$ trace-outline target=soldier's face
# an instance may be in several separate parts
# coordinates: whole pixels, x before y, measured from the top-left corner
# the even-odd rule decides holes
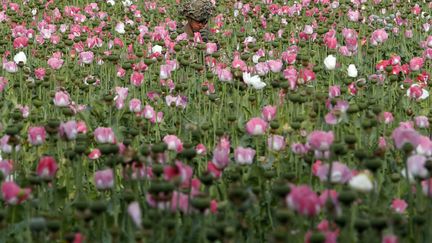
[[[193,32],[198,32],[205,27],[206,27],[207,23],[208,22],[199,22],[195,20],[191,19],[189,19],[189,23]]]

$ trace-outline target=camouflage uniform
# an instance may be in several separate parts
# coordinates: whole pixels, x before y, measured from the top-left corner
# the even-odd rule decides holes
[[[189,18],[199,22],[206,22],[211,18],[215,8],[212,3],[208,0],[185,0],[179,7],[179,14],[187,18]],[[201,37],[203,38],[203,41],[207,42],[210,32],[208,26],[200,30]],[[189,37],[193,37],[194,34],[190,25],[186,24],[184,27],[184,32],[188,34]]]

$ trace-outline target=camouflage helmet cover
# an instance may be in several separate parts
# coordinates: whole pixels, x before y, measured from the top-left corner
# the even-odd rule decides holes
[[[180,5],[179,9],[179,13],[185,17],[186,17],[190,18],[199,22],[207,21],[212,15],[215,9],[215,8],[212,3],[208,0],[184,0],[184,2]]]

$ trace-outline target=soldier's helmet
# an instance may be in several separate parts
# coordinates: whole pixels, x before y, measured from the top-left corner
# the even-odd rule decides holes
[[[185,17],[190,18],[199,22],[205,22],[209,20],[212,16],[215,10],[215,8],[213,4],[208,0],[183,0],[179,7],[179,14]]]

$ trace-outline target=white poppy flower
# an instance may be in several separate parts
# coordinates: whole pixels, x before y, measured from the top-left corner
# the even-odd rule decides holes
[[[324,64],[326,68],[326,69],[330,70],[334,70],[336,67],[336,57],[332,55],[327,56],[324,60]]]
[[[264,88],[266,85],[266,83],[261,81],[261,78],[257,75],[253,76],[252,77],[250,73],[244,72],[243,75],[243,79],[245,83],[249,86],[251,86],[255,89],[259,90]]]
[[[17,65],[18,64],[21,62],[23,62],[25,65],[27,61],[27,58],[24,52],[20,51],[22,52],[17,53],[14,57],[14,61]]]
[[[353,189],[362,192],[368,192],[372,190],[373,188],[373,184],[370,178],[367,174],[363,173],[362,173],[355,176],[349,181],[349,186]]]
[[[349,65],[347,70],[348,74],[349,77],[353,77],[354,78],[358,76],[358,71],[355,66],[354,64],[351,64]]]

